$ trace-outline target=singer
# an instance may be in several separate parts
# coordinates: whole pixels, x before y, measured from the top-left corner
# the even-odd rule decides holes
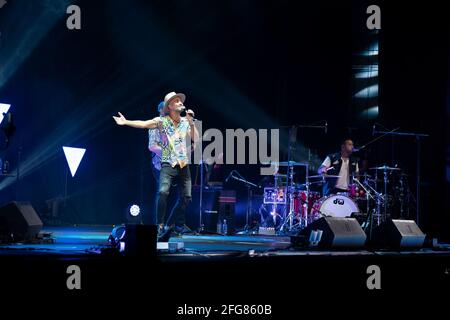
[[[165,96],[164,101],[163,112],[166,116],[158,117],[146,121],[136,120],[128,120],[119,112],[119,116],[112,116],[118,125],[124,125],[136,128],[145,128],[149,129],[158,128],[160,131],[162,155],[161,156],[161,167],[158,191],[156,205],[156,221],[158,225],[158,236],[163,235],[168,228],[165,225],[165,218],[167,207],[167,201],[172,181],[178,179],[179,195],[177,203],[174,209],[175,219],[175,231],[182,234],[192,231],[185,225],[185,215],[187,206],[191,200],[191,177],[188,162],[188,143],[198,141],[199,135],[194,123],[193,114],[193,110],[188,110],[185,117],[181,117],[181,113],[185,110],[184,102],[187,97],[181,93],[170,92]]]
[[[349,184],[349,180],[352,175],[359,173],[358,158],[353,156],[354,147],[352,139],[345,138],[347,139],[342,140],[341,147],[341,151],[327,156],[318,170],[319,174],[335,175],[335,177],[330,177],[326,179],[326,183],[323,188],[323,195],[335,194],[341,192],[348,192]]]

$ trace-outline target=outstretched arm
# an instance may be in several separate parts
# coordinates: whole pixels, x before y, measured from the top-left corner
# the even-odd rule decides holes
[[[134,128],[145,129],[150,129],[157,128],[161,122],[161,121],[160,117],[155,117],[154,119],[142,121],[143,120],[128,120],[119,112],[118,111],[119,116],[113,116],[113,118],[118,125],[124,125],[129,126]]]

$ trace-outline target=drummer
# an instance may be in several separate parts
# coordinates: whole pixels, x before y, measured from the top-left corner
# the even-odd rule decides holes
[[[340,152],[327,155],[327,156],[319,168],[317,173],[325,175],[337,175],[337,178],[327,178],[323,188],[323,195],[326,196],[332,194],[348,192],[351,177],[359,173],[358,160],[359,159],[353,156],[354,146],[352,139],[347,138],[341,141],[341,148]]]

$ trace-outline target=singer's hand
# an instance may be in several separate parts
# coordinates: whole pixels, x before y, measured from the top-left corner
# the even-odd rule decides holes
[[[113,116],[113,118],[118,125],[124,125],[126,123],[126,119],[119,111],[118,113],[119,117],[115,116]]]
[[[193,110],[192,109],[188,109],[186,112],[186,117],[189,122],[190,125],[194,125],[193,116],[194,118],[195,114]]]

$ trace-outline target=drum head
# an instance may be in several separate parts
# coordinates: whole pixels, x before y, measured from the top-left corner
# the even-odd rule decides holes
[[[350,198],[344,195],[331,195],[320,200],[320,206],[319,211],[324,215],[334,217],[347,217],[351,216],[351,214],[355,212],[359,212],[359,209],[355,202]]]

